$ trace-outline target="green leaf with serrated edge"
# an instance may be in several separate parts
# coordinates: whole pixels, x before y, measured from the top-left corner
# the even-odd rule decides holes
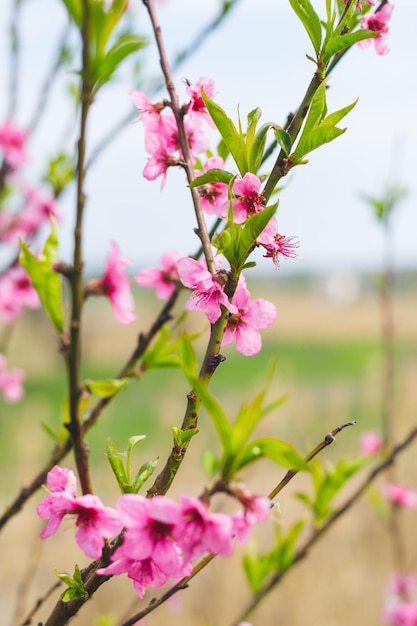
[[[322,28],[320,19],[313,8],[309,0],[290,0],[290,4],[302,23],[313,45],[316,54],[318,55],[320,50],[322,33]]]
[[[129,488],[130,490],[125,492],[137,494],[143,485],[153,473],[156,467],[158,462],[158,458],[151,461],[147,462],[141,466],[132,484]]]
[[[328,115],[324,119],[320,125],[333,126],[343,119],[357,104],[358,100],[355,100],[354,102]]]
[[[120,490],[122,494],[125,493],[125,485],[129,482],[127,477],[125,468],[123,463],[121,459],[121,455],[118,451],[114,442],[110,437],[108,437],[107,444],[106,455],[109,461],[112,470],[115,476]]]
[[[280,128],[274,130],[276,140],[278,144],[282,149],[287,157],[291,151],[292,143],[290,135],[284,129]]]
[[[39,258],[35,257],[30,251],[28,246],[21,242],[21,248],[19,259],[22,266],[27,272],[43,306],[46,312],[57,331],[61,333],[64,328],[64,317],[62,303],[62,284],[61,277],[53,268],[53,264],[58,261],[58,241],[57,226],[55,221],[53,221],[52,231],[45,244],[42,252]]]
[[[332,57],[343,50],[350,47],[360,41],[378,36],[378,32],[367,30],[358,30],[360,31],[351,32],[341,35],[334,36],[330,38],[326,45],[323,56],[323,63],[327,65],[327,64]]]
[[[207,97],[202,89],[201,94],[208,111],[216,127],[220,133],[225,144],[228,150],[234,159],[237,166],[242,177],[248,171],[248,167],[245,144],[243,138],[236,128],[234,124],[222,108]]]
[[[82,580],[81,573],[78,565],[75,565],[74,576],[72,577],[66,574],[58,572],[55,568],[54,572],[57,577],[69,587],[62,593],[60,597],[63,602],[68,602],[75,599],[84,599],[88,595],[85,589],[84,584]]]
[[[203,405],[211,418],[218,435],[221,443],[224,450],[227,451],[231,436],[231,425],[226,415],[218,401],[214,397],[203,385],[198,378],[189,379],[189,380],[198,396],[200,397]]]
[[[122,378],[120,379],[114,379],[98,380],[96,381],[87,379],[84,383],[84,386],[89,392],[98,397],[103,398],[108,398],[113,396],[128,385],[131,379],[127,378]]]
[[[279,465],[291,469],[308,471],[309,467],[302,456],[293,446],[286,442],[275,438],[262,438],[252,442],[246,447],[240,464],[240,468],[262,457],[267,457]]]
[[[195,178],[189,185],[190,188],[193,188],[210,183],[220,182],[228,185],[235,176],[231,173],[220,169],[214,168],[209,170],[201,175]]]
[[[248,156],[249,162],[249,171],[255,174],[257,173],[261,165],[264,154],[265,148],[266,138],[268,130],[273,126],[270,122],[261,126],[255,136]]]
[[[341,129],[324,125],[311,131],[307,137],[305,137],[303,143],[299,149],[299,145],[292,156],[295,165],[298,165],[302,157],[323,145],[332,141],[341,135],[345,133],[346,129]]]

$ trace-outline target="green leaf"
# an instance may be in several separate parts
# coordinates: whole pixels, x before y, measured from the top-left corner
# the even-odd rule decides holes
[[[107,444],[106,455],[109,461],[112,470],[115,476],[120,490],[122,494],[125,493],[125,486],[128,482],[128,480],[125,469],[124,465],[121,459],[121,455],[118,451],[114,442],[110,437],[108,437]]]
[[[343,50],[350,47],[359,41],[375,37],[380,33],[362,29],[357,31],[331,37],[326,44],[324,52],[323,61],[326,66],[332,57]]]
[[[65,6],[70,17],[79,28],[82,24],[83,14],[82,0],[61,0]]]
[[[183,430],[179,427],[173,426],[172,430],[174,438],[174,444],[179,447],[182,447],[184,444],[189,442],[193,436],[195,436],[200,431],[196,428],[194,428]]]
[[[287,156],[291,153],[292,141],[290,136],[288,132],[281,128],[277,128],[279,129],[275,129],[275,137],[279,145]]]
[[[117,393],[122,389],[126,387],[131,380],[128,378],[123,378],[119,379],[108,379],[95,381],[87,379],[84,383],[85,388],[91,393],[98,397],[103,398],[108,398],[113,396]]]
[[[94,77],[97,82],[96,90],[100,86],[109,81],[119,66],[128,56],[146,45],[146,40],[142,37],[130,34],[126,34],[121,36],[118,40],[101,59],[97,59],[97,63],[95,64]]]
[[[218,435],[224,451],[227,451],[231,440],[231,426],[226,414],[219,403],[204,386],[198,378],[190,379],[190,381],[196,394],[197,393],[201,400],[203,405],[211,418]]]
[[[259,458],[264,457],[269,458],[279,465],[291,469],[305,471],[310,468],[302,456],[293,446],[286,442],[275,438],[263,438],[251,442],[245,449],[241,462],[240,467],[244,466]]]
[[[22,266],[27,272],[43,306],[50,319],[57,331],[61,333],[64,328],[64,319],[62,303],[62,295],[61,276],[53,269],[53,265],[59,260],[58,253],[58,235],[57,224],[53,220],[52,227],[52,231],[46,242],[39,258],[35,257],[29,250],[29,246],[21,242],[21,251],[19,257],[20,262]]]
[[[309,0],[290,0],[290,5],[301,21],[313,45],[313,46],[317,56],[320,50],[322,33],[322,29],[320,20]]]
[[[353,108],[357,102],[356,101],[325,117],[327,109],[325,95],[325,80],[320,86],[315,95],[300,138],[294,152],[291,156],[294,163],[299,165],[304,155],[333,140],[345,132],[347,128],[341,129],[334,125],[344,118]]]
[[[182,333],[178,341],[178,346],[179,364],[187,379],[192,380],[198,377],[198,365],[196,355],[191,342],[189,334]]]
[[[202,97],[209,113],[222,137],[227,149],[233,157],[242,177],[248,170],[248,165],[246,153],[246,149],[243,136],[239,133],[234,124],[222,108],[207,97],[202,89]]]
[[[194,188],[200,186],[210,183],[220,182],[229,185],[230,182],[235,176],[229,172],[216,168],[214,168],[209,170],[201,175],[195,178],[189,185],[190,188]]]
[[[248,125],[245,140],[247,156],[249,160],[252,149],[253,143],[255,139],[257,125],[261,117],[262,113],[261,109],[258,107],[252,111],[247,115]]]
[[[143,485],[153,473],[156,467],[158,462],[158,458],[151,461],[147,462],[141,466],[131,486],[129,491],[126,491],[126,493],[138,493]]]
[[[272,123],[268,123],[261,126],[254,139],[253,143],[249,152],[249,171],[256,174],[261,166],[264,153],[265,149],[266,138],[268,130],[272,127]]]
[[[62,593],[60,597],[63,602],[68,602],[75,599],[85,599],[88,595],[85,589],[84,584],[82,580],[81,573],[78,565],[75,565],[74,576],[72,577],[66,574],[58,572],[55,568],[54,572],[57,577],[69,587]]]
[[[169,367],[179,367],[178,346],[178,340],[170,341],[171,336],[171,332],[168,326],[164,325],[161,329],[156,340],[154,342],[145,352],[142,358],[141,365],[142,369],[145,370],[155,369]]]

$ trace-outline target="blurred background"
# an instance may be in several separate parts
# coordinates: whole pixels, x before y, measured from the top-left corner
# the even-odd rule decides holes
[[[347,133],[311,156],[309,165],[295,169],[282,191],[278,216],[280,232],[299,238],[301,259],[283,261],[278,271],[262,257],[248,280],[253,297],[264,297],[276,303],[278,314],[275,325],[263,332],[263,351],[247,359],[230,347],[224,349],[227,360],[214,377],[211,390],[233,417],[242,400],[250,400],[264,383],[270,360],[277,362],[269,397],[287,396],[286,402],[260,424],[259,433],[286,439],[305,454],[336,425],[355,418],[357,426],[343,432],[321,458],[326,464],[358,455],[360,434],[381,427],[384,358],[381,343],[380,287],[387,257],[396,275],[394,290],[395,439],[401,439],[415,423],[417,400],[417,326],[416,322],[417,230],[415,158],[417,94],[414,36],[417,6],[412,0],[405,0],[394,7],[386,57],[377,56],[373,48],[351,50],[331,77],[328,97],[330,111],[360,99],[346,120]],[[131,273],[155,264],[168,247],[185,255],[194,252],[197,244],[189,214],[189,202],[181,172],[170,171],[162,194],[159,181],[148,183],[141,175],[146,161],[142,129],[127,93],[131,88],[154,89],[159,70],[152,41],[136,67],[124,68],[118,80],[106,87],[98,98],[89,131],[90,157],[94,162],[89,176],[85,251],[88,275],[101,275],[111,239],[132,262]],[[202,44],[175,72],[179,87],[182,76],[194,83],[203,75],[216,83],[216,100],[236,121],[238,105],[243,116],[260,105],[264,121],[283,122],[300,101],[314,68],[304,55],[310,53],[308,38],[287,2],[239,0],[219,27],[207,39],[198,34],[220,11],[222,3],[167,0],[159,3],[162,30],[172,58],[196,38]],[[383,516],[364,498],[261,604],[251,620],[254,626],[291,625],[349,626],[353,623],[378,625],[393,557]],[[54,443],[46,431],[58,428],[64,408],[67,378],[54,333],[42,311],[29,311],[7,332],[8,362],[26,370],[25,400],[9,406],[0,397],[0,504],[3,509],[42,466]],[[181,424],[188,386],[179,370],[149,371],[112,401],[96,428],[88,435],[96,492],[111,506],[118,492],[105,456],[106,437],[110,435],[122,451],[131,434],[147,434],[134,453],[138,465],[159,455],[162,464],[171,447],[171,426]],[[43,526],[34,509],[43,494],[38,493],[0,534],[2,561],[0,576],[0,624],[16,624],[55,581],[53,570],[73,571],[74,553],[81,568],[88,562],[75,545],[70,521],[45,543],[37,540]],[[232,559],[217,559],[181,595],[146,619],[149,624],[229,626],[246,605],[250,592],[239,565],[244,550],[238,550]],[[19,85],[14,121],[25,128],[66,25],[66,15],[59,1],[28,0],[21,2]],[[136,344],[138,333],[146,330],[161,308],[151,293],[136,290],[138,322],[125,327],[117,323],[107,302],[93,299],[86,308],[82,378],[102,379],[114,377]],[[74,148],[77,127],[69,94],[77,55],[58,78],[37,131],[30,141],[27,176],[35,181],[43,174],[44,162],[60,148]],[[115,580],[103,587],[76,620],[83,626],[114,626],[139,608],[129,580]],[[171,493],[174,498],[185,490],[196,495],[208,480],[200,460],[205,449],[217,453],[214,432],[206,416]],[[0,3],[0,92],[0,120],[6,115],[10,80],[9,31],[14,2]],[[279,497],[281,513],[275,520],[285,530],[305,511],[293,493],[311,489],[310,478],[299,475]],[[388,233],[362,196],[383,197],[388,187],[404,187],[408,192],[392,216]],[[241,476],[252,490],[267,493],[278,483],[285,471],[265,461]],[[71,187],[60,200],[63,216],[61,251],[63,259],[71,259],[74,195]],[[416,569],[415,513],[411,510],[402,517],[409,570]],[[411,483],[416,475],[415,454],[411,448],[398,461],[398,476]],[[151,34],[139,2],[132,9],[132,18],[139,33]],[[254,537],[265,548],[273,542],[274,528],[263,526]],[[204,341],[207,326],[202,318],[195,316],[189,319]],[[36,618],[45,620],[56,600],[57,591]],[[118,126],[123,129],[101,150],[101,143]],[[0,260],[6,264],[10,250],[0,250]],[[321,14],[325,2],[313,2]],[[165,94],[155,91],[155,101]]]

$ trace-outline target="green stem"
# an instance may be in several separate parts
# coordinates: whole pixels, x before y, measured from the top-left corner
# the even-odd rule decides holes
[[[293,144],[299,133],[316,91],[325,79],[325,73],[318,70],[314,75],[308,86],[303,99],[296,113],[292,118],[287,130]],[[267,204],[276,186],[281,178],[287,174],[291,166],[288,163],[287,156],[284,151],[281,149],[263,190],[262,193],[265,199],[265,204]]]

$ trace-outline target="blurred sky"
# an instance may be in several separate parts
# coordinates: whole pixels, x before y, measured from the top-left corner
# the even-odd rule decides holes
[[[378,269],[382,255],[382,231],[369,208],[361,199],[361,194],[382,195],[389,184],[408,188],[408,196],[398,209],[393,222],[395,263],[400,268],[417,268],[417,184],[415,147],[417,143],[417,85],[415,31],[417,8],[416,0],[397,0],[390,25],[389,54],[379,57],[373,48],[350,50],[329,80],[328,105],[331,112],[359,98],[357,106],[340,125],[349,127],[344,135],[311,155],[309,165],[293,169],[281,194],[278,217],[280,233],[299,237],[301,261],[284,260],[281,272]],[[315,67],[304,55],[312,52],[307,36],[286,0],[242,0],[226,21],[175,74],[180,97],[185,97],[180,78],[185,77],[193,84],[203,75],[216,81],[216,100],[236,121],[238,105],[243,117],[258,105],[263,111],[262,121],[284,124],[288,114],[298,106]],[[146,161],[141,123],[133,120],[96,162],[88,180],[85,252],[88,268],[102,267],[111,239],[117,242],[123,255],[133,259],[135,270],[157,262],[165,249],[175,249],[186,256],[198,247],[188,194],[181,170],[169,170],[166,188],[161,192],[160,181],[148,182],[141,175]],[[19,93],[15,122],[24,126],[30,118],[39,88],[50,65],[49,59],[65,23],[65,14],[59,0],[27,0],[23,2],[21,30],[22,52],[18,77]],[[166,0],[158,5],[162,32],[171,55],[183,48],[218,10],[219,0]],[[75,141],[75,128],[68,99],[61,94],[69,80],[67,76],[59,81],[38,131],[30,145],[31,166],[27,171],[28,178],[41,171],[43,156],[52,154],[63,139]],[[103,89],[92,112],[89,134],[90,147],[94,147],[109,127],[134,108],[126,92],[135,87],[126,72],[116,83]],[[6,115],[9,79],[8,40],[11,0],[0,2],[0,120]],[[60,242],[63,258],[70,259],[74,197],[71,191],[63,197],[64,229]],[[153,42],[147,50],[145,66],[149,77],[160,75]],[[145,13],[138,0],[130,0],[137,3],[136,17],[139,33],[150,32]],[[315,0],[314,6],[324,16],[326,0]],[[271,261],[259,257],[259,268],[272,269]]]

